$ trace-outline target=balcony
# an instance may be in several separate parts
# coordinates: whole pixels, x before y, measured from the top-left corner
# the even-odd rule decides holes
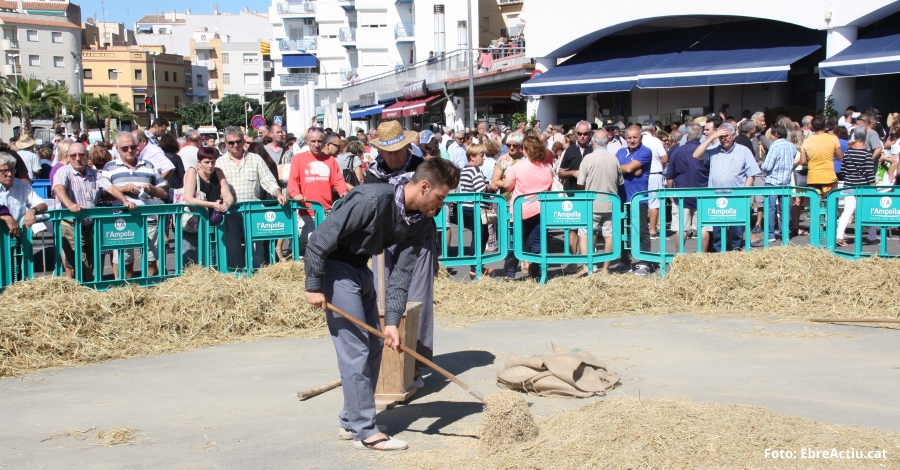
[[[414,23],[396,23],[394,30],[394,37],[397,42],[414,42]]]
[[[424,80],[430,89],[434,87],[440,88],[444,82],[468,77],[469,68],[474,61],[467,50],[457,50],[438,57],[436,62],[429,64],[427,60],[408,65],[400,66],[391,71],[368,77],[352,85],[345,86],[341,93],[342,101],[351,102],[359,100],[360,95],[375,92],[381,97],[395,97],[405,84]],[[496,72],[503,70],[516,73],[529,73],[533,67],[533,59],[526,57],[524,48],[499,48],[493,50],[494,59],[490,74],[500,77]],[[475,76],[483,75],[476,70]]]
[[[350,82],[351,78],[352,75],[357,72],[357,68],[341,68],[339,73],[340,75],[341,81],[344,83]]]
[[[339,40],[342,45],[346,47],[354,47],[356,43],[356,28],[340,28],[339,33]]]
[[[291,17],[313,17],[317,10],[317,5],[313,2],[280,2],[277,6],[277,10],[279,15]]]
[[[243,59],[243,64],[246,65],[254,65],[259,63],[261,61],[257,58],[247,58]]]
[[[12,39],[6,38],[7,39],[3,39],[3,49],[6,50],[18,50],[19,48],[19,44],[17,40],[16,39]]]
[[[194,49],[197,50],[214,50],[214,48],[209,42],[205,42],[195,41],[194,45]]]
[[[312,82],[317,85],[318,83],[318,74],[306,73],[294,73],[290,74],[279,74],[279,80],[280,86],[284,87],[289,86],[304,86]]]
[[[271,81],[265,81],[263,82],[264,90],[265,92],[269,92],[272,91],[272,86]]]
[[[273,62],[271,61],[263,61],[263,70],[266,71],[272,71],[273,69]]]
[[[213,71],[216,70],[216,65],[215,61],[209,60],[198,60],[196,61],[195,61],[194,65],[200,67],[206,67],[209,71]]]
[[[522,5],[524,4],[524,0],[498,0],[498,4],[502,7],[502,6],[513,5]]]
[[[19,64],[5,64],[5,66],[4,71],[5,75],[10,75],[21,74],[21,65]]]
[[[413,3],[413,0],[395,0],[395,4],[399,5],[400,4],[409,4]]]
[[[347,11],[351,11],[355,9],[355,0],[338,0],[338,4],[345,10]]]
[[[279,39],[279,51],[297,51],[304,52],[313,50],[317,50],[317,38],[306,38],[302,39]]]
[[[207,88],[212,91],[213,90],[217,90],[217,82],[214,80],[208,80],[207,84]]]

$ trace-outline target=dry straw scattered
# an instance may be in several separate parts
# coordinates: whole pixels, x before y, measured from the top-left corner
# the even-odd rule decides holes
[[[111,359],[176,352],[204,346],[269,337],[321,334],[325,332],[324,316],[305,302],[303,264],[280,263],[266,268],[250,278],[240,278],[194,267],[181,276],[151,288],[130,286],[98,292],[65,279],[44,277],[8,287],[0,297],[0,378],[47,368],[76,366]],[[873,259],[851,261],[837,258],[823,250],[791,247],[712,255],[687,255],[678,257],[663,280],[627,275],[596,275],[580,279],[558,278],[541,287],[533,282],[503,283],[490,280],[459,282],[440,275],[435,284],[435,310],[438,317],[461,323],[483,320],[590,318],[683,313],[781,318],[802,321],[810,317],[899,318],[900,304],[897,300],[900,261]]]
[[[819,468],[851,469],[870,468],[898,468],[900,464],[900,435],[887,431],[831,425],[777,413],[758,407],[742,405],[617,397],[601,400],[581,408],[549,417],[538,422],[540,436],[532,442],[511,444],[496,448],[489,454],[475,452],[465,439],[442,437],[444,446],[440,450],[416,451],[389,457],[389,462],[404,468],[453,469],[467,468],[478,469],[581,469],[604,468],[620,469],[741,468],[759,469],[766,468],[796,469]],[[833,450],[886,451],[886,459],[800,459],[803,448],[818,451]],[[766,449],[796,452],[796,458],[776,460],[766,457]]]
[[[509,445],[531,441],[538,436],[538,429],[530,412],[528,404],[521,394],[511,391],[488,394],[485,398],[485,405],[482,417],[482,427],[480,443],[481,452],[489,454]]]
[[[135,438],[138,430],[130,427],[124,427],[120,428],[117,428],[106,431],[98,431],[95,437],[96,440],[100,441],[100,445],[109,447],[113,446],[130,444]]]

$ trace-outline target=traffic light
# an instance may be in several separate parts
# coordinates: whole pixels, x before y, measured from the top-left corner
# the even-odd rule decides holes
[[[145,106],[146,110],[149,114],[153,112],[153,105],[154,107],[153,98],[151,97],[146,97],[145,100]]]

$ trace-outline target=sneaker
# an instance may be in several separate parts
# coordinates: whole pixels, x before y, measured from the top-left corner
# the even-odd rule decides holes
[[[752,233],[762,233],[762,228],[759,226],[757,225],[752,228]]]
[[[340,440],[352,440],[353,438],[352,432],[348,429],[340,428],[338,436]],[[386,433],[388,428],[384,425],[376,425],[376,428],[380,431],[378,432]]]
[[[650,232],[650,239],[653,240],[659,239],[659,232]]]
[[[421,375],[417,374],[414,379],[412,386],[417,389],[421,389],[420,390],[424,388],[424,381]]]
[[[633,274],[640,276],[644,276],[645,277],[652,273],[651,272],[650,268],[645,265],[637,265],[632,271]]]
[[[763,241],[761,238],[750,242],[751,247],[759,247],[763,246]]]

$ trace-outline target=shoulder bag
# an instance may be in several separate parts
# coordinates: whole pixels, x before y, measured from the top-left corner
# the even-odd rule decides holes
[[[185,207],[184,212],[181,217],[181,223],[184,232],[193,233],[197,233],[199,222],[199,215],[194,212],[190,207]],[[199,169],[195,167],[196,179],[196,192],[194,197],[202,201],[207,201],[206,196],[204,192],[200,191],[200,184]],[[175,204],[187,204],[183,187],[182,189],[175,190],[173,199]]]

